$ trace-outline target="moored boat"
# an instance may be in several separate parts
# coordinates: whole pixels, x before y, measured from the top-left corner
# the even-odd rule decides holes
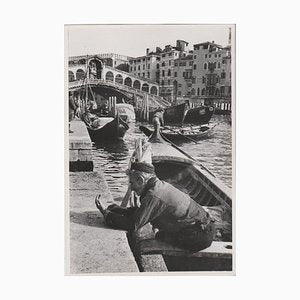
[[[196,125],[203,124],[207,124],[211,119],[214,112],[214,107],[212,106],[202,106],[198,107],[190,109],[187,111],[183,122],[189,124],[198,124]]]
[[[170,183],[189,194],[198,204],[205,206],[216,206],[220,205],[224,206],[226,210],[231,211],[232,203],[231,192],[229,188],[225,185],[208,169],[202,164],[189,155],[162,136],[159,131],[159,124],[156,123],[155,130],[149,139],[152,150],[152,162],[155,167],[156,175],[162,180],[164,180]]]
[[[111,140],[112,139],[122,139],[129,128],[128,124],[122,120],[118,113],[117,113],[115,118],[111,117],[99,117],[88,112],[82,115],[82,119],[86,125],[91,139],[94,143],[98,144],[102,142],[107,139]]]
[[[165,124],[170,125],[177,125],[188,124],[201,125],[209,123],[213,115],[214,111],[214,106],[202,106],[189,109],[188,103],[183,103],[178,105],[172,106],[165,108],[163,116]],[[150,120],[152,120],[151,113],[150,115]],[[154,114],[152,112],[152,117]]]
[[[207,125],[191,126],[182,126],[178,127],[170,126],[165,126],[165,127],[161,129],[161,134],[169,140],[176,143],[177,142],[194,142],[196,143],[201,140],[209,138],[213,135],[213,130],[216,125],[216,124],[212,126]],[[144,126],[139,126],[140,130],[147,136],[150,137],[153,133],[154,132],[153,128],[151,128]]]

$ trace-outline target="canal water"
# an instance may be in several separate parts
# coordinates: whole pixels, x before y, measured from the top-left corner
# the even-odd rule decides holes
[[[209,169],[222,181],[229,187],[232,188],[232,129],[230,120],[230,116],[215,115],[211,120],[210,124],[218,124],[214,127],[212,136],[197,143],[190,142],[178,144],[182,149],[203,164]],[[127,132],[123,141],[111,142],[105,142],[101,145],[95,146],[93,148],[94,170],[103,172],[108,183],[108,185],[114,199],[121,200],[127,190],[128,182],[125,172],[128,166],[129,159],[134,150],[135,144],[135,140],[140,137],[146,137],[139,130],[139,123],[130,123],[130,128]]]

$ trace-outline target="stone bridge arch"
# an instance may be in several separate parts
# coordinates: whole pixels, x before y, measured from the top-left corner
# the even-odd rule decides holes
[[[107,73],[106,71],[105,80],[108,81],[112,81],[113,83],[114,79],[114,75],[113,72],[109,71]]]
[[[133,84],[133,88],[137,89],[138,90],[142,89],[141,88],[141,84],[139,80],[135,80]]]
[[[69,76],[68,74],[69,78],[69,82],[75,81],[75,76],[73,72],[69,70],[69,74],[68,72]]]
[[[124,85],[131,87],[132,87],[132,79],[130,77],[126,77],[124,81]]]
[[[115,82],[121,84],[123,84],[123,78],[121,74],[117,74],[115,77]]]
[[[83,69],[77,69],[76,74],[76,80],[79,80],[84,79],[85,75],[85,73]]]
[[[142,91],[147,92],[149,92],[149,85],[146,83],[145,82],[142,86]]]
[[[154,95],[157,95],[158,91],[157,87],[156,86],[152,86],[150,90],[150,93]]]
[[[89,59],[88,63],[90,76],[92,78],[101,79],[102,74],[103,64],[101,60],[97,57],[92,57],[94,58]]]

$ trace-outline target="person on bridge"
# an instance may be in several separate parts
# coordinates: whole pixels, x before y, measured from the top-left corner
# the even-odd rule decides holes
[[[158,230],[154,238],[171,244],[178,247],[195,252],[202,250],[210,246],[213,240],[215,233],[214,221],[201,205],[197,203],[186,194],[176,188],[168,183],[160,180],[156,177],[153,165],[143,162],[133,162],[130,169],[127,172],[132,190],[136,192],[140,197],[140,207],[123,208],[115,204],[108,206],[106,210],[100,200],[100,195],[96,197],[95,204],[104,217],[106,224],[112,227],[130,231],[138,238],[141,231],[144,226],[150,223],[152,227]]]

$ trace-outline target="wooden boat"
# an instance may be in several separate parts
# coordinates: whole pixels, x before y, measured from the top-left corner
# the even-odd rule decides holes
[[[155,167],[156,174],[160,179],[168,182],[189,194],[191,198],[201,205],[204,206],[216,206],[220,205],[224,206],[226,210],[231,211],[232,203],[231,192],[229,188],[225,185],[208,169],[202,164],[173,144],[167,139],[160,134],[160,126],[157,121],[155,124],[155,130],[149,139],[152,150],[152,162]]]
[[[213,126],[205,125],[195,126],[191,126],[171,127],[165,126],[165,127],[161,129],[161,133],[164,137],[173,142],[194,142],[196,143],[201,140],[206,139],[212,136],[213,132],[213,128],[217,125],[216,124]],[[144,126],[139,126],[140,130],[147,136],[149,137],[153,134],[154,130],[151,128]]]
[[[85,123],[87,127],[91,139],[96,145],[104,141],[102,140],[113,139],[122,139],[129,128],[128,124],[122,120],[118,113],[115,118],[111,117],[99,117],[88,112],[82,115],[82,119]]]
[[[214,112],[214,107],[212,106],[202,106],[194,108],[188,110],[184,118],[184,123],[191,124],[198,124],[196,125],[203,124],[207,124],[211,119]]]
[[[214,112],[214,106],[202,106],[190,109],[188,107],[188,103],[183,103],[178,105],[172,106],[165,108],[163,116],[165,124],[170,125],[176,125],[189,124],[200,125],[207,124],[211,119]],[[150,122],[154,114],[154,111],[151,116],[150,112]]]
[[[206,208],[213,217],[215,217],[211,212],[218,209],[221,222],[215,221],[217,230],[228,230],[221,238],[214,240],[210,247],[201,251],[194,253],[178,248],[159,240],[155,239],[151,226],[145,226],[141,237],[133,243],[132,240],[129,240],[134,253],[136,253],[137,261],[141,270],[145,272],[192,271],[232,271],[232,233],[231,229],[232,207],[232,202],[231,191],[222,182],[218,180],[214,174],[203,165],[169,141],[160,134],[159,122],[155,122],[155,129],[148,141],[151,147],[145,143],[135,150],[132,160],[148,160],[147,150],[151,150],[151,159],[154,166],[157,177],[162,180],[166,181],[188,194],[198,203]]]

